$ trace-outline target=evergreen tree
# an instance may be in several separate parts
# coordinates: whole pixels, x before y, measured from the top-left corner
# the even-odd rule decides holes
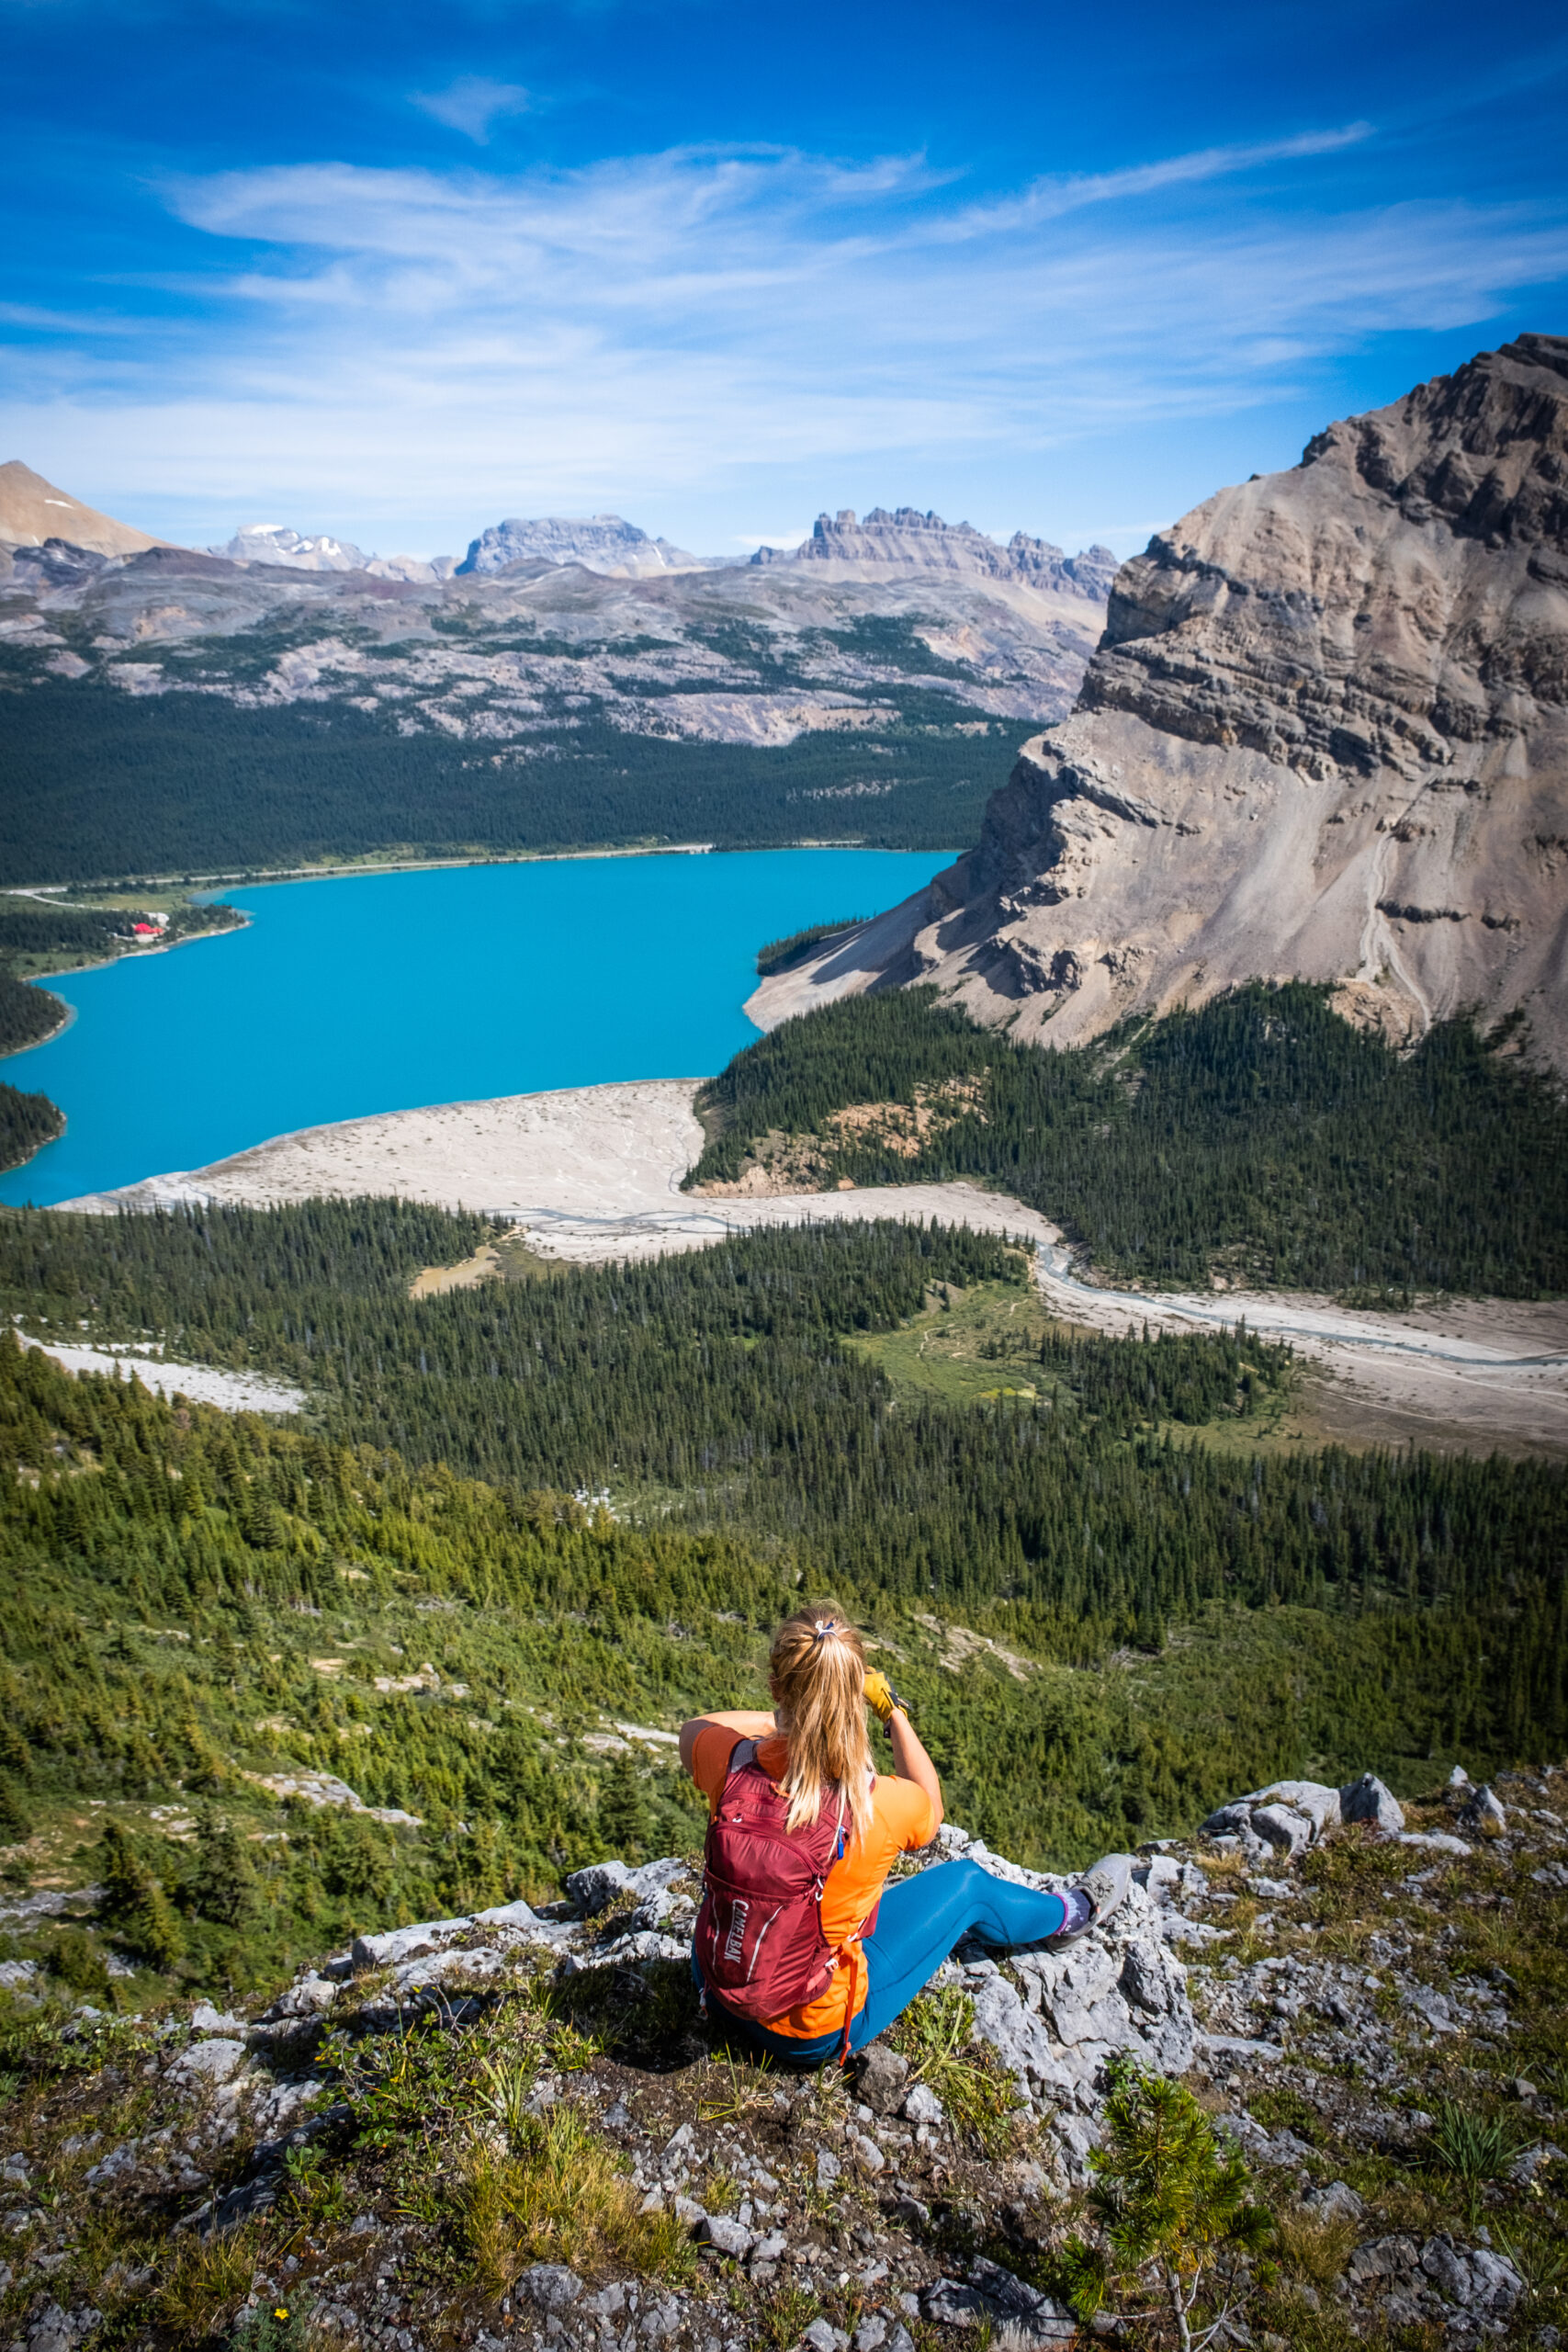
[[[643,1860],[651,1827],[647,1794],[636,1763],[628,1750],[613,1758],[598,1806],[598,1828],[605,1851],[633,1864]]]
[[[198,1819],[196,1865],[188,1884],[193,1906],[204,1919],[242,1929],[253,1921],[260,1906],[260,1891],[255,1868],[246,1843],[234,1827],[208,1812]]]
[[[128,1950],[152,1968],[164,1972],[172,1971],[185,1955],[187,1938],[163,1881],[136,1850],[133,1841],[118,1823],[109,1823],[103,1840],[101,1916],[112,1926]]]

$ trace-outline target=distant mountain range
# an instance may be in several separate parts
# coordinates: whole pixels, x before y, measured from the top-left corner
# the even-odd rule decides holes
[[[48,675],[101,680],[139,695],[196,690],[251,707],[348,698],[362,711],[392,698],[404,735],[433,724],[450,735],[501,742],[537,732],[538,695],[565,683],[516,647],[518,632],[574,645],[571,687],[611,709],[615,726],[662,736],[782,744],[809,729],[876,726],[877,690],[897,684],[994,718],[1051,720],[1066,715],[1100,629],[1113,558],[1099,548],[1076,557],[1019,533],[1008,546],[909,509],[825,523],[796,550],[748,560],[694,557],[617,516],[510,518],[476,537],[463,559],[370,556],[352,543],[274,524],[250,524],[206,552],[154,541],[86,508],[17,464],[0,469],[0,642],[43,654]],[[289,632],[288,659],[261,665],[201,662],[200,640],[236,638],[257,645],[280,626]],[[474,653],[500,635],[508,644],[503,674],[469,675]],[[737,620],[773,640],[760,668],[731,641]],[[434,628],[439,615],[464,613],[466,651]],[[669,641],[660,656],[615,650],[651,638]],[[864,637],[865,625],[894,631],[886,644]],[[729,631],[722,654],[709,641],[719,627]]]
[[[1103,603],[1117,568],[1114,554],[1098,544],[1070,558],[1050,542],[1018,532],[1004,545],[964,523],[952,526],[933,513],[905,507],[818,515],[812,535],[794,549],[762,546],[749,559],[692,554],[611,513],[584,517],[508,517],[470,539],[464,558],[374,554],[328,534],[307,535],[283,524],[249,523],[204,552],[231,562],[319,573],[355,574],[416,583],[509,573],[521,565],[578,566],[606,577],[638,579],[736,568],[831,562],[841,578],[874,578],[890,569],[1006,580]],[[85,505],[17,460],[0,467],[0,548],[39,548],[52,538],[105,557],[127,556],[166,544]]]
[[[761,546],[750,560],[756,567],[813,560],[836,565],[840,576],[869,578],[886,566],[1014,581],[1103,603],[1118,567],[1111,550],[1097,544],[1071,558],[1052,543],[1019,532],[1004,546],[965,522],[953,526],[933,513],[905,507],[892,512],[875,507],[859,521],[853,509],[818,515],[811,537],[794,550]]]
[[[768,565],[694,558],[616,516],[510,518],[477,536],[463,560],[371,556],[352,543],[270,523],[248,525],[215,551],[151,542],[15,466],[0,472],[0,689],[6,689],[10,811],[0,810],[0,876],[21,881],[293,863],[397,848],[508,849],[695,838],[738,843],[807,839],[952,848],[976,836],[985,799],[1030,728],[1066,717],[1104,622],[1098,552],[1070,560],[1038,541],[993,542],[964,526],[865,518],[852,559],[824,560],[819,536]]]
[[[367,554],[356,546],[326,535],[304,536],[286,526],[259,524],[241,526],[228,542],[209,548],[208,553],[234,561],[319,572],[348,573],[362,572],[376,577],[414,581],[449,578],[457,567],[456,559],[444,557],[429,560],[408,556],[379,557]]]

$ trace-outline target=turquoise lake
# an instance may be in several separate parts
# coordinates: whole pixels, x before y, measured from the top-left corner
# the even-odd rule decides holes
[[[44,1091],[67,1114],[67,1134],[0,1181],[0,1202],[42,1205],[218,1159],[285,1132],[385,1111],[622,1080],[710,1074],[758,1034],[743,1013],[760,944],[806,925],[889,908],[950,863],[950,854],[802,851],[569,860],[264,885],[220,894],[252,918],[248,930],[50,982],[78,1016],[54,1041],[0,1061],[0,1079],[27,1091]]]

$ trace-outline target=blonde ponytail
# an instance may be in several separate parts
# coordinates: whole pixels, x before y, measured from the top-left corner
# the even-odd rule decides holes
[[[864,1652],[858,1634],[835,1602],[824,1601],[799,1611],[781,1626],[771,1647],[770,1678],[778,1727],[788,1744],[788,1763],[783,1784],[791,1800],[786,1826],[791,1830],[818,1819],[825,1794],[836,1809],[840,1804],[854,1835],[863,1838],[872,1826],[871,1759],[864,1709]]]

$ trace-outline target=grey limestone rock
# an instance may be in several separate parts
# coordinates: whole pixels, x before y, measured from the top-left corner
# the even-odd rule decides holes
[[[1489,1784],[1483,1783],[1473,1791],[1458,1816],[1461,1826],[1472,1830],[1486,1829],[1495,1833],[1506,1827],[1506,1812]]]
[[[1004,2352],[1034,2352],[1034,2347],[1073,2344],[1077,2332],[1077,2322],[1060,2304],[992,2261],[982,2257],[971,2264],[964,2283],[943,2277],[927,2291],[924,2301],[927,2318],[937,2324],[966,2328],[986,2326]]]
[[[204,2084],[213,2087],[229,2082],[246,2063],[248,2054],[244,2041],[221,2036],[191,2044],[173,2062],[170,2074],[191,2087]]]
[[[1234,1800],[1210,1815],[1202,1825],[1202,1834],[1215,1837],[1236,1836],[1247,1846],[1267,1845],[1291,1861],[1341,1821],[1341,1792],[1324,1784],[1301,1781],[1282,1781]]]
[[[1349,2258],[1348,2274],[1352,2281],[1359,2285],[1403,2277],[1416,2269],[1420,2257],[1418,2249],[1414,2240],[1404,2234],[1394,2233],[1357,2247]]]
[[[1397,1835],[1404,1830],[1404,1815],[1402,1807],[1382,1781],[1369,1771],[1339,1791],[1342,1817],[1348,1823],[1370,1823],[1388,1834]]]
[[[1302,2199],[1303,2206],[1319,2219],[1329,2220],[1343,2218],[1359,2222],[1366,2211],[1362,2199],[1345,2181],[1336,2180],[1323,2187],[1308,2190]]]
[[[946,2120],[946,2111],[938,2095],[925,2083],[918,2083],[906,2094],[900,2111],[906,2120],[919,2125],[940,2125]]]
[[[565,1882],[567,1894],[583,1918],[595,1918],[623,1892],[646,1904],[663,1894],[674,1881],[692,1872],[690,1861],[670,1856],[633,1870],[621,1860],[608,1860],[588,1866],[570,1875]]]
[[[895,2111],[902,2097],[908,2072],[908,2061],[879,2041],[870,2044],[862,2063],[858,2085],[861,2098],[875,2113],[886,2115]]]
[[[1525,2290],[1525,2280],[1510,2263],[1489,2248],[1478,2247],[1469,2253],[1472,2287],[1471,2310],[1480,2308],[1495,2317],[1507,2319]]]
[[[547,2312],[557,2313],[577,2302],[583,2293],[583,2280],[566,2266],[539,2263],[524,2271],[517,2280],[514,2291]]]
[[[299,1980],[264,2011],[260,2022],[269,2023],[291,2019],[306,2019],[320,2015],[332,2005],[339,1990],[338,1983],[321,1974],[311,1973]],[[201,2011],[193,2021],[198,2030],[220,2030],[226,2021],[230,2030],[240,2030],[238,2020],[217,2020],[215,2012],[209,2010],[205,2014],[217,2021],[211,2025],[205,2025]]]
[[[352,1963],[356,1970],[395,1964],[438,1951],[474,1930],[512,1931],[546,1935],[549,1932],[526,1903],[518,1901],[481,1912],[406,1927],[374,1935],[356,1937],[352,1947]],[[623,1864],[598,1866],[623,1869]]]
[[[704,2214],[695,2226],[698,2241],[709,2245],[721,2254],[741,2260],[749,2255],[755,2242],[753,2233],[737,2220],[727,2216]]]
[[[243,2034],[244,2028],[243,2020],[232,2014],[219,2012],[209,2002],[202,2001],[195,2005],[191,2020],[193,2030],[198,2033],[234,2036]]]
[[[1524,2290],[1524,2280],[1511,2264],[1487,2247],[1461,2248],[1446,2232],[1428,2240],[1419,2253],[1420,2270],[1445,2301],[1461,2312],[1506,2319]]]
[[[79,2330],[69,2313],[57,2303],[51,2301],[30,2329],[27,2337],[27,2352],[70,2352],[79,2339]]]
[[[1249,1825],[1254,1835],[1282,1852],[1290,1861],[1296,1860],[1313,1839],[1313,1825],[1310,1817],[1280,1802],[1254,1807]]]

